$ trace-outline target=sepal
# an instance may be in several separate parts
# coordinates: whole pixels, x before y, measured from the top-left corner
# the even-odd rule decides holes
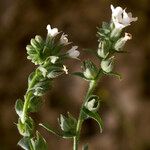
[[[89,60],[87,60],[83,62],[83,70],[84,68],[83,74],[87,80],[93,80],[97,77],[98,73],[98,70],[95,64]]]
[[[112,57],[105,60],[105,59],[101,61],[101,67],[104,72],[108,73],[112,72],[114,65],[114,58],[112,55]]]

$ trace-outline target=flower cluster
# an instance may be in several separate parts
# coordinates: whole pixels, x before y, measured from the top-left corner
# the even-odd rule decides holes
[[[64,60],[68,58],[70,58],[77,59],[80,53],[77,49],[78,48],[77,46],[73,46],[67,51],[65,52],[61,50],[66,49],[66,46],[70,44],[66,34],[62,33],[60,37],[60,33],[57,28],[53,28],[52,29],[50,25],[47,25],[47,36],[45,41],[41,36],[37,35],[33,38],[31,39],[30,44],[31,45],[27,45],[26,49],[28,54],[27,58],[33,62],[37,67],[35,71],[31,73],[28,79],[28,88],[23,100],[19,99],[16,101],[15,110],[19,117],[17,125],[19,132],[23,137],[18,143],[22,148],[27,149],[29,149],[26,147],[31,147],[35,150],[37,150],[38,145],[44,147],[39,150],[46,150],[47,148],[44,138],[37,132],[36,137],[33,137],[35,130],[35,125],[34,121],[29,115],[29,113],[33,112],[37,112],[40,108],[43,102],[41,98],[41,97],[50,87],[53,79],[59,76],[64,73],[68,74],[68,70],[66,66],[64,64]]]
[[[132,35],[128,33],[125,33],[125,34],[122,38],[121,34],[124,28],[130,25],[132,21],[137,21],[137,17],[133,18],[132,15],[132,13],[127,13],[126,10],[119,7],[114,8],[114,7],[115,6],[111,5],[112,14],[112,18],[110,23],[103,22],[105,23],[102,24],[102,28],[99,28],[98,30],[99,44],[97,53],[100,58],[102,58],[101,65],[101,67],[104,73],[109,74],[107,73],[112,73],[114,64],[114,53],[117,52],[122,52],[124,46],[128,40],[132,39]]]

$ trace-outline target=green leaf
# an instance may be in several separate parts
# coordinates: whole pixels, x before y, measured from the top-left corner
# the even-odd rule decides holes
[[[82,78],[84,78],[82,79],[88,80],[84,75],[82,72],[75,72],[71,74]]]
[[[48,146],[45,140],[37,130],[36,134],[36,138],[34,142],[32,139],[32,143],[34,150],[48,150]]]
[[[50,85],[50,80],[46,79],[43,79],[37,83],[31,90],[33,90],[34,95],[37,96],[41,96],[49,89]]]
[[[50,126],[49,125],[40,123],[39,125],[48,131],[54,134],[55,135],[60,136],[58,137],[62,137],[62,135],[60,133]]]
[[[93,119],[98,123],[100,128],[100,132],[102,133],[103,124],[102,120],[99,115],[98,113],[90,111],[85,107],[82,108],[84,109],[82,109],[85,114],[89,116],[89,117]]]
[[[82,148],[82,150],[88,150],[88,144],[85,144]]]
[[[117,78],[120,80],[122,80],[122,78],[121,74],[114,72],[106,73],[105,71],[104,74],[116,77]]]
[[[18,121],[17,127],[19,131],[20,134],[24,136],[28,137],[32,135],[34,131],[34,122],[32,118],[30,117],[28,117],[25,121],[25,123],[22,123],[20,119]]]
[[[48,131],[53,134],[59,137],[61,137],[65,139],[70,138],[72,138],[76,135],[75,134],[68,132],[63,132],[65,131],[60,132],[48,125],[40,124],[38,124]]]
[[[15,104],[15,110],[19,117],[21,118],[22,116],[23,111],[23,107],[24,103],[23,102],[21,99],[18,99]]]
[[[25,150],[31,150],[30,147],[30,143],[31,145],[30,140],[30,138],[26,137],[23,137],[18,143],[19,146]]]
[[[40,98],[42,97],[33,96],[30,100],[29,106],[28,109],[29,112],[37,112],[41,107],[43,103],[42,99]]]

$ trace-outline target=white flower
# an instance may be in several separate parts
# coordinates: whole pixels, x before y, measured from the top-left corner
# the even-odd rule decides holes
[[[63,69],[62,70],[67,74],[68,74],[68,70],[66,66],[64,65],[63,64]]]
[[[119,39],[114,46],[115,50],[119,51],[123,48],[127,41],[132,39],[132,35],[129,33],[125,33],[125,36]]]
[[[78,46],[74,46],[67,52],[70,57],[73,58],[77,58],[80,54],[81,53],[77,50],[75,50],[79,47]]]
[[[132,13],[127,13],[124,8],[124,10],[120,7],[116,7],[115,9],[113,5],[111,5],[112,15],[112,20],[115,25],[115,27],[121,30],[122,29],[130,25],[132,23],[130,22],[137,21],[138,18],[137,17],[133,18],[132,15]]]
[[[58,34],[59,34],[58,30],[59,29],[55,28],[52,29],[50,25],[47,25],[47,28],[46,28],[49,36],[54,37]]]
[[[60,44],[66,45],[67,43],[68,45],[68,40],[67,36],[69,35],[63,34],[62,33],[60,40]]]
[[[55,64],[55,62],[60,58],[57,56],[50,56],[51,63],[54,64]]]

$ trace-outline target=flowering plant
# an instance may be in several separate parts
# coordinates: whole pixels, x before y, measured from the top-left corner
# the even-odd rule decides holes
[[[35,128],[35,124],[34,120],[30,117],[30,113],[37,112],[40,108],[43,102],[41,98],[45,92],[49,89],[52,84],[54,79],[62,75],[63,73],[68,74],[68,70],[64,63],[65,60],[70,58],[77,59],[80,53],[78,50],[78,46],[73,46],[65,52],[61,51],[71,45],[68,39],[66,34],[58,32],[57,28],[52,29],[50,25],[47,25],[47,36],[45,41],[40,35],[35,36],[35,38],[31,39],[30,44],[26,48],[28,56],[27,58],[32,62],[38,67],[29,75],[28,82],[28,87],[23,99],[19,99],[16,101],[15,108],[16,112],[18,115],[18,123],[16,124],[19,132],[23,137],[18,143],[23,149],[28,150],[46,150],[48,149],[46,141],[42,136]],[[112,15],[110,23],[103,22],[102,27],[98,29],[97,35],[98,39],[98,46],[97,55],[100,62],[98,67],[93,62],[89,60],[85,60],[82,65],[83,70],[81,72],[77,72],[73,73],[73,74],[82,78],[89,83],[89,87],[86,94],[81,107],[78,119],[74,118],[69,112],[67,116],[61,114],[59,119],[59,123],[61,130],[61,132],[47,125],[43,124],[38,124],[48,131],[60,137],[73,140],[73,150],[78,150],[78,148],[80,137],[80,133],[83,122],[89,118],[94,119],[98,124],[100,128],[101,133],[103,128],[103,123],[101,118],[97,111],[98,111],[100,104],[100,98],[96,95],[93,94],[94,90],[102,76],[107,75],[115,76],[120,78],[120,75],[114,71],[115,53],[123,53],[123,48],[127,41],[132,38],[131,34],[125,32],[125,36],[122,36],[124,28],[130,25],[132,22],[137,20],[137,18],[133,18],[131,13],[126,13],[126,10],[119,7],[114,8],[111,4]],[[88,150],[88,145],[84,145],[82,150]]]

